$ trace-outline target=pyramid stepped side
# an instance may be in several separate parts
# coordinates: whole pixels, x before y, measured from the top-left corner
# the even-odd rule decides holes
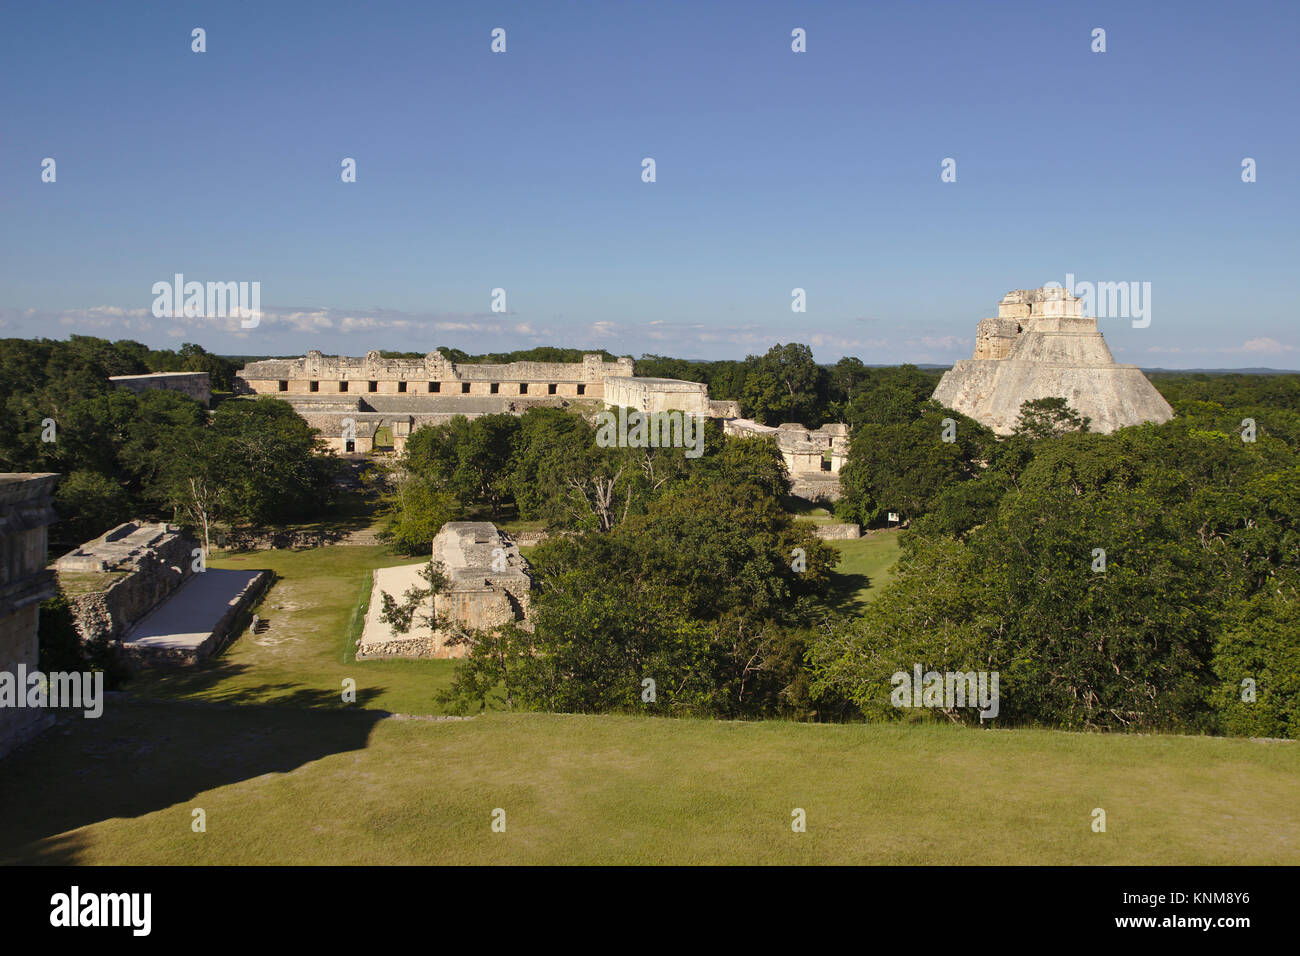
[[[1053,397],[1064,398],[1072,408],[1090,419],[1090,430],[1103,433],[1149,421],[1161,423],[1173,418],[1173,410],[1136,365],[1117,365],[1093,319],[1076,315],[1023,315],[1005,358],[961,359],[943,376],[933,395],[934,400],[982,423],[1003,436],[1012,433],[1023,401]],[[1033,297],[1047,290],[1008,293],[1012,296]]]

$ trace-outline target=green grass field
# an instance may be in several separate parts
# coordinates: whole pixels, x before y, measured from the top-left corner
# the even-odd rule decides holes
[[[413,558],[394,555],[381,546],[336,546],[301,551],[279,550],[221,555],[210,560],[211,567],[272,569],[278,579],[254,611],[272,625],[264,634],[244,633],[219,655],[204,664],[186,671],[158,672],[133,680],[125,689],[143,698],[235,703],[274,703],[287,706],[342,707],[343,679],[355,679],[359,703],[370,709],[401,713],[431,714],[443,712],[433,698],[450,684],[454,663],[443,660],[354,661],[353,649],[365,613],[373,568],[412,563]]]
[[[279,578],[256,611],[272,625],[263,635],[245,633],[211,663],[190,671],[136,678],[96,722],[68,716],[38,743],[6,758],[0,785],[0,862],[105,863],[1085,863],[1300,863],[1300,746],[1291,743],[1185,737],[1070,734],[1039,730],[976,730],[934,724],[816,725],[594,716],[489,713],[470,720],[387,716],[439,714],[434,695],[448,684],[454,664],[446,661],[353,661],[351,652],[375,567],[411,562],[377,546],[219,555],[212,566],[271,568]],[[889,532],[835,544],[844,556],[835,581],[840,605],[850,611],[879,593],[897,556],[897,535]],[[342,703],[343,679],[357,681],[358,703]],[[793,809],[807,811],[807,833],[791,832]],[[490,818],[497,807],[506,812],[506,833],[493,833]],[[1105,834],[1091,831],[1093,809],[1108,815]],[[206,811],[206,833],[190,830],[194,809]]]
[[[1300,862],[1300,746],[1245,740],[965,729],[936,725],[814,725],[672,720],[626,716],[490,715],[455,721],[381,719],[376,712],[129,702],[111,707],[100,721],[68,721],[37,746],[9,757],[0,787],[0,862],[121,864],[568,863],[1223,864]],[[1091,831],[1093,808],[1106,810],[1107,833]],[[806,811],[807,833],[791,832],[793,809]],[[206,833],[191,832],[192,810],[206,811]],[[491,815],[505,810],[506,832],[492,833]]]
[[[894,530],[882,530],[861,538],[830,542],[840,551],[841,559],[833,574],[833,598],[840,610],[850,614],[859,610],[876,596],[892,577],[892,570],[899,557],[898,532]]]

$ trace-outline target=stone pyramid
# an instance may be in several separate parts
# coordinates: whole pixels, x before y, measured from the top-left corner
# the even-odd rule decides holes
[[[942,378],[932,397],[939,403],[983,423],[1002,436],[1012,433],[1023,401],[1051,397],[1064,398],[1073,409],[1090,419],[1090,430],[1104,433],[1145,422],[1163,423],[1173,417],[1173,410],[1136,365],[1117,365],[1098,328],[1096,318],[1082,316],[1080,300],[1061,287],[1011,291],[1000,301],[998,317],[982,319],[977,328],[974,358],[957,362]]]

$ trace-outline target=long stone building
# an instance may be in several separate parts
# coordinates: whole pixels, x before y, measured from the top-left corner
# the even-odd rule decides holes
[[[236,390],[245,394],[271,395],[288,401],[307,422],[321,431],[322,438],[340,453],[360,453],[389,449],[400,451],[411,433],[421,425],[442,423],[460,414],[470,418],[497,413],[520,413],[537,406],[566,407],[588,403],[595,407],[620,404],[652,412],[676,409],[716,417],[736,417],[735,402],[711,402],[704,384],[676,380],[634,377],[631,357],[605,362],[600,354],[585,354],[581,363],[518,362],[501,364],[465,364],[452,362],[436,350],[419,359],[391,359],[371,350],[364,358],[328,357],[314,349],[301,358],[251,362],[237,375]]]
[[[1117,365],[1097,326],[1097,319],[1081,315],[1081,300],[1061,287],[1010,291],[1000,300],[998,316],[979,321],[973,358],[959,361],[942,378],[933,395],[934,400],[990,427],[1003,436],[1013,432],[1023,401],[1053,397],[1064,398],[1073,409],[1090,419],[1090,430],[1106,434],[1118,428],[1148,422],[1162,423],[1172,418],[1174,411],[1136,365]]]
[[[208,568],[202,571],[193,563],[199,544],[174,525],[134,521],[123,523],[60,557],[53,565],[68,601],[82,642],[105,641],[120,663],[129,668],[194,664],[218,650],[232,636],[238,619],[271,581],[271,572],[247,569],[236,571]]]

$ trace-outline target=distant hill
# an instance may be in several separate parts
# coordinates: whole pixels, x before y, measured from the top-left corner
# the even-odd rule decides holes
[[[1252,367],[1254,368],[1183,369],[1143,368],[1144,373],[1150,375],[1190,375],[1194,374],[1219,375],[1239,374],[1246,375],[1293,375],[1300,374],[1300,370],[1283,370],[1260,367]]]

